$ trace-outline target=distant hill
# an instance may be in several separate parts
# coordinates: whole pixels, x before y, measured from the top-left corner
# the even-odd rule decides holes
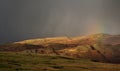
[[[83,36],[77,37],[60,37],[44,38],[36,39],[32,39],[16,42],[10,44],[0,45],[0,51],[4,51],[21,52],[32,53],[47,54],[51,54],[65,56],[69,56],[77,58],[88,58],[94,61],[108,62],[115,63],[120,63],[120,35],[112,35],[100,33],[101,34],[95,34]]]

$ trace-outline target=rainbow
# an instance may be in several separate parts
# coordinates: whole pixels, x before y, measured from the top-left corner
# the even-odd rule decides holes
[[[86,34],[90,34],[103,33],[105,32],[105,29],[103,23],[102,22],[104,21],[100,21],[96,19],[92,19],[88,20],[86,24],[89,24],[85,27],[86,33]]]

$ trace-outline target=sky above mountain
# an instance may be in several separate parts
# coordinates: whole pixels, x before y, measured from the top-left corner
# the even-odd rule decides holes
[[[45,37],[64,36],[75,36],[91,34],[96,33],[103,33],[116,34],[120,34],[120,10],[120,0],[0,0],[0,43],[5,43],[22,40],[32,38]]]

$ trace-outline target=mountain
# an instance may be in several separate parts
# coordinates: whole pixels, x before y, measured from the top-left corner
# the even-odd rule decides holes
[[[120,63],[120,53],[119,55],[120,49],[120,35],[112,35],[100,33],[99,34],[95,34],[83,36],[77,37],[60,37],[44,38],[36,39],[32,39],[16,42],[10,44],[0,45],[0,50],[1,52],[4,51],[18,52],[35,53],[44,54],[53,55],[68,56],[78,58],[87,58],[92,60],[93,61],[107,62],[114,63]]]

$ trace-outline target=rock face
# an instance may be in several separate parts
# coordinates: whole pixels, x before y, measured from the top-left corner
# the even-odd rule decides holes
[[[15,52],[15,51],[19,52],[22,51],[26,51],[26,53],[29,49],[32,52],[43,54],[53,54],[57,55],[70,56],[78,58],[88,58],[94,61],[108,62],[113,63],[120,63],[120,36],[118,35],[99,34],[92,34],[94,35],[90,35],[78,37],[57,37],[51,38],[35,39],[27,40],[13,43],[11,44],[4,45],[0,45],[0,51],[11,51]]]

